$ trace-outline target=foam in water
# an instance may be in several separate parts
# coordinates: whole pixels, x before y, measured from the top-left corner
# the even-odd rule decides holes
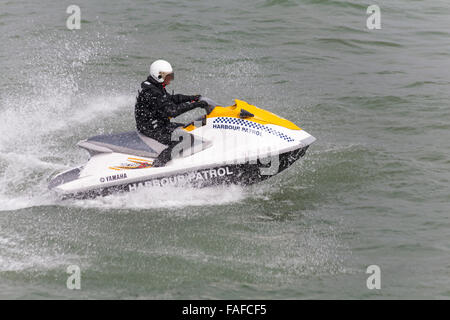
[[[200,189],[196,188],[180,188],[171,186],[143,188],[133,192],[117,194],[86,200],[71,200],[67,201],[67,205],[72,205],[77,207],[96,208],[110,209],[114,208],[119,209],[137,209],[160,208],[166,208],[170,207],[174,208],[190,206],[207,206],[227,204],[240,201],[246,197],[246,195],[242,187],[233,185],[231,186],[220,186],[204,188]]]
[[[52,199],[47,192],[47,179],[54,173],[69,168],[72,162],[87,158],[74,145],[77,136],[84,138],[83,126],[94,127],[97,121],[114,117],[114,113],[133,104],[135,98],[127,94],[120,94],[113,92],[80,92],[79,87],[80,76],[86,64],[94,61],[105,49],[94,42],[85,45],[79,38],[71,41],[53,39],[51,44],[43,42],[38,44],[45,47],[41,55],[28,58],[29,70],[20,83],[0,95],[0,117],[2,121],[0,128],[0,210],[15,210],[31,206],[52,204]]]

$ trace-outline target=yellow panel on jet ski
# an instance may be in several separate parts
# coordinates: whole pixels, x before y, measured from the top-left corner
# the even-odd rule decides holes
[[[243,109],[253,114],[255,116],[246,120],[248,120],[264,124],[272,124],[284,127],[293,130],[300,130],[302,129],[290,121],[280,117],[270,112],[252,105],[251,105],[246,102],[241,100],[235,99],[235,103],[237,111],[237,117],[239,117],[240,110]]]
[[[254,117],[245,118],[246,120],[251,121],[262,124],[272,124],[284,127],[293,130],[302,130],[300,128],[290,121],[280,117],[270,112],[249,104],[246,102],[241,100],[235,99],[235,103],[233,106],[223,107],[218,106],[214,108],[212,112],[207,115],[206,118],[225,117],[240,118],[240,114],[242,109],[251,113]],[[192,125],[192,124],[185,128],[185,130],[190,131],[194,130],[196,126]]]
[[[225,117],[240,118],[240,114],[242,109],[243,109],[253,114],[253,117],[245,118],[246,120],[251,121],[262,124],[272,124],[284,127],[293,130],[302,130],[299,127],[290,121],[280,117],[270,112],[249,104],[246,102],[241,100],[235,99],[235,105],[226,107],[216,106],[213,111],[206,116],[206,118]],[[192,124],[184,128],[187,131],[193,131],[196,127]]]

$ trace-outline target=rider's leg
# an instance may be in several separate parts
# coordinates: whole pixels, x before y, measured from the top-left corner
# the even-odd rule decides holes
[[[194,142],[194,136],[186,131],[181,132],[179,131],[177,132],[173,132],[169,137],[165,137],[164,142],[169,146],[162,151],[154,161],[152,167],[160,167],[165,166],[167,162],[168,162],[174,158],[179,156],[179,154],[173,155],[174,149],[178,144],[183,143],[185,148],[188,148],[192,146]],[[184,149],[182,147],[180,151]]]

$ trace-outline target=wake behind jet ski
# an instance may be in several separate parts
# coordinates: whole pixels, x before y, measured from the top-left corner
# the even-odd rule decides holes
[[[116,192],[126,192],[155,187],[174,186],[183,186],[202,187],[220,184],[236,184],[249,185],[266,179],[284,170],[305,154],[308,148],[316,139],[293,123],[274,114],[240,100],[235,100],[234,106],[222,107],[207,99],[212,110],[200,119],[185,126],[182,131],[195,136],[194,143],[181,150],[180,156],[169,161],[164,167],[152,167],[156,157],[168,147],[159,142],[135,131],[108,135],[100,135],[79,142],[78,146],[87,150],[91,157],[86,164],[59,174],[50,181],[49,188],[66,197],[84,198],[110,194]]]

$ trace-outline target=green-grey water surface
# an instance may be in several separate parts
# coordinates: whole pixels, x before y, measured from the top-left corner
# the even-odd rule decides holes
[[[450,295],[450,181],[450,4],[446,1],[346,1],[342,0],[162,1],[25,1],[3,1],[0,5],[0,247],[0,298],[246,299],[251,298],[274,299],[394,299],[419,298],[448,299]],[[221,187],[198,190],[158,189],[91,200],[60,201],[46,190],[49,176],[88,160],[86,152],[75,147],[76,142],[96,134],[133,130],[134,126],[134,98],[151,62],[159,57],[171,61],[176,73],[175,92],[204,95],[230,106],[237,97],[294,121],[318,139],[303,159],[286,171],[265,182],[249,187]],[[381,7],[382,30],[366,29],[366,8],[373,3]],[[81,30],[66,29],[66,7],[76,3],[81,9]],[[381,267],[381,290],[368,290],[366,269],[370,264]],[[81,290],[67,290],[67,266],[78,265],[81,270]]]

